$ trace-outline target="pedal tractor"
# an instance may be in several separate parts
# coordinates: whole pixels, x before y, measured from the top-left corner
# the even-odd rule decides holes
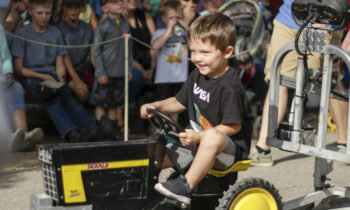
[[[156,116],[151,119],[152,124],[157,128],[157,132],[145,139],[120,142],[108,142],[61,144],[53,144],[39,145],[38,150],[39,159],[42,163],[42,167],[45,193],[33,194],[31,198],[31,209],[99,209],[171,209],[175,208],[186,209],[214,209],[217,205],[217,209],[260,209],[265,210],[281,209],[281,197],[272,184],[259,178],[250,178],[242,180],[236,183],[238,171],[247,170],[251,160],[239,161],[226,171],[211,170],[208,174],[198,185],[194,190],[191,205],[189,206],[164,197],[154,191],[154,186],[158,181],[160,170],[157,166],[164,153],[164,147],[160,146],[169,138],[178,139],[178,133],[183,130],[181,126],[163,113],[153,110],[149,110]]]

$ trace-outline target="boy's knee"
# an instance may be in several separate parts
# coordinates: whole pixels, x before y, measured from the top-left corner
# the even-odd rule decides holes
[[[224,146],[226,142],[225,135],[221,132],[218,130],[214,128],[206,130],[200,143],[203,144],[207,145],[211,147],[220,148]]]

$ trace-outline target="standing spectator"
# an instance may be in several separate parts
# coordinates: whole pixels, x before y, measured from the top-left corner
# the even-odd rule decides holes
[[[133,115],[133,110],[138,110],[138,101],[141,95],[146,96],[146,91],[153,93],[152,75],[153,75],[156,63],[156,55],[155,51],[144,45],[140,43],[135,41],[133,44],[133,64],[132,73],[133,77],[129,84],[130,89],[129,94],[129,107],[131,110],[130,120],[131,126],[130,126],[132,133],[144,133],[141,120],[138,114]],[[130,33],[132,37],[148,45],[152,44],[151,43],[151,38],[155,32],[155,25],[153,19],[150,14],[149,14],[142,9],[138,8],[140,0],[124,0],[125,9],[124,12],[124,16],[130,27]],[[119,125],[121,126],[123,121],[123,117],[121,114],[118,118]]]
[[[2,89],[2,93],[6,93],[0,98],[8,103],[7,105],[11,112],[14,125],[15,131],[10,138],[9,150],[13,152],[27,151],[34,149],[35,145],[40,143],[43,141],[44,135],[42,128],[36,128],[28,132],[27,120],[26,115],[25,109],[24,92],[22,86],[18,82],[14,80],[13,73],[12,59],[9,51],[7,45],[6,39],[4,33],[0,32],[0,52],[2,52],[0,55],[0,88]],[[1,24],[0,25],[0,30],[4,30]]]
[[[124,39],[119,39],[104,45],[99,45],[95,46],[94,51],[96,65],[95,76],[95,81],[90,101],[95,107],[95,116],[102,129],[102,134],[107,138],[120,138],[119,133],[117,115],[117,111],[118,107],[122,106],[124,99],[124,85],[125,47],[129,47],[129,66],[132,67],[132,50],[131,39],[129,46],[124,46]],[[106,18],[101,22],[98,25],[95,32],[94,41],[95,44],[114,38],[123,36],[124,33],[129,33],[130,29],[128,24],[122,15],[123,13],[123,0],[101,0],[100,2]],[[129,81],[132,77],[131,70],[129,70]]]
[[[71,142],[86,141],[90,141],[92,133],[96,132],[97,127],[83,107],[78,104],[72,96],[68,87],[65,85],[61,87],[55,96],[49,99],[43,94],[40,84],[43,81],[49,80],[56,85],[62,86],[56,81],[64,82],[65,78],[65,69],[63,61],[63,57],[66,51],[61,48],[40,45],[24,41],[20,39],[15,39],[11,48],[14,59],[14,63],[15,71],[23,76],[25,81],[25,85],[29,92],[45,107],[54,123],[58,129],[62,137]],[[32,17],[32,23],[23,27],[17,31],[17,35],[29,40],[45,43],[60,44],[64,44],[61,33],[56,27],[48,24],[51,16],[52,0],[30,0],[29,5],[28,12]]]
[[[188,28],[187,24],[183,20],[183,7],[179,1],[171,0],[164,3],[163,14],[163,19],[166,25],[166,28],[157,30],[152,39],[152,48],[158,51],[158,57],[155,75],[156,94],[157,100],[165,99],[177,93],[188,76],[188,43],[186,35],[186,32]],[[173,114],[172,118],[177,121],[177,114]],[[174,33],[174,28],[177,30]]]
[[[68,53],[64,57],[64,62],[68,72],[67,80],[69,88],[74,91],[78,98],[84,101],[88,99],[89,93],[92,90],[94,77],[93,76],[93,67],[91,62],[94,62],[93,53],[93,47],[87,48],[74,48],[66,50]],[[61,30],[64,40],[67,45],[81,45],[88,44],[92,43],[93,39],[93,31],[91,25],[79,19],[79,15],[83,8],[84,4],[84,0],[63,0],[62,4],[63,18],[56,26]]]
[[[281,47],[290,42],[294,42],[299,28],[299,26],[294,20],[291,11],[291,6],[294,0],[285,0],[273,22],[274,28],[271,40],[271,44],[268,50],[267,59],[265,69],[265,81],[269,83],[270,77],[271,65],[276,54]],[[255,147],[255,151],[251,153],[251,158],[253,161],[250,165],[257,166],[264,166],[268,167],[273,166],[274,163],[272,159],[271,148],[266,144],[266,140],[268,133],[269,99],[269,90],[265,99],[262,117],[261,129],[258,141]],[[338,130],[338,146],[342,146],[346,145],[347,133],[348,111],[348,103],[335,99],[330,99],[330,105],[329,107],[333,118]],[[296,51],[292,51],[286,55],[281,65],[281,75],[288,77],[295,78],[297,73],[297,61],[298,55]],[[283,120],[288,104],[288,88],[281,85],[279,88],[278,122],[278,125]],[[320,68],[322,59],[320,53],[314,53],[308,57],[308,69]],[[342,31],[335,31],[326,34],[326,41],[331,44],[337,45],[341,44]],[[333,71],[339,71],[339,66],[334,64]],[[336,89],[341,90],[344,89],[338,84]],[[338,83],[341,79],[339,75]]]

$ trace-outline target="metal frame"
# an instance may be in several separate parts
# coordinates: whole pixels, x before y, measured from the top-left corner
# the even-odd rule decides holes
[[[333,170],[333,162],[334,160],[346,163],[350,163],[350,135],[347,136],[347,147],[345,151],[335,151],[326,148],[326,138],[328,113],[332,74],[333,56],[337,56],[343,59],[348,67],[350,67],[350,55],[337,46],[325,44],[325,36],[328,31],[321,29],[304,29],[304,42],[299,42],[299,48],[305,50],[306,47],[313,52],[319,52],[323,54],[324,58],[322,74],[321,95],[318,128],[317,142],[314,138],[314,144],[308,145],[304,144],[304,139],[302,123],[304,97],[308,89],[308,82],[303,63],[303,56],[298,56],[297,76],[295,82],[291,79],[281,79],[280,71],[282,62],[285,57],[290,51],[295,50],[295,43],[289,43],[282,47],[277,53],[272,63],[270,87],[269,109],[268,132],[267,144],[273,147],[315,157],[314,185],[316,190],[321,190],[294,200],[286,202],[284,209],[292,209],[309,204],[317,204],[326,197],[333,195],[337,195],[350,197],[349,188],[329,188],[325,182],[327,174]],[[289,119],[289,123],[292,127],[290,141],[284,141],[277,138],[278,122],[279,86],[284,84],[289,87],[295,87],[295,95],[292,104],[292,115]],[[348,125],[348,133],[350,133],[350,122]]]

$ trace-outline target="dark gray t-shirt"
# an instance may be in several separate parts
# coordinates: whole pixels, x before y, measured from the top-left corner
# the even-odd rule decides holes
[[[95,77],[98,78],[102,76],[115,77],[124,77],[125,73],[124,66],[125,68],[125,42],[124,38],[122,38],[103,45],[98,45],[94,47],[94,53],[96,65],[95,73]],[[103,21],[99,23],[95,31],[94,38],[94,44],[120,37],[125,33],[129,33],[130,29],[128,24],[122,16],[120,19],[120,26],[117,25],[116,20],[111,18],[107,16]],[[129,39],[129,73],[132,68],[132,41],[133,40]]]
[[[51,73],[56,74],[55,67],[56,56],[62,56],[66,54],[66,50],[64,48],[60,48],[48,46],[41,45],[25,41],[15,38],[12,44],[11,49],[12,56],[23,59],[23,66],[33,71],[45,73]],[[27,39],[45,43],[64,45],[64,44],[60,30],[54,26],[50,25],[47,25],[46,31],[42,33],[37,32],[33,30],[30,24],[19,29],[16,34]]]
[[[65,20],[61,20],[56,26],[61,30],[63,37],[64,42],[68,45],[78,45],[91,44],[93,41],[93,31],[91,25],[82,21],[79,21],[78,25],[79,26],[75,27],[69,24]],[[90,50],[89,46],[84,48],[72,48],[67,50],[70,59],[76,72],[81,73],[88,71],[89,73],[91,70]]]

